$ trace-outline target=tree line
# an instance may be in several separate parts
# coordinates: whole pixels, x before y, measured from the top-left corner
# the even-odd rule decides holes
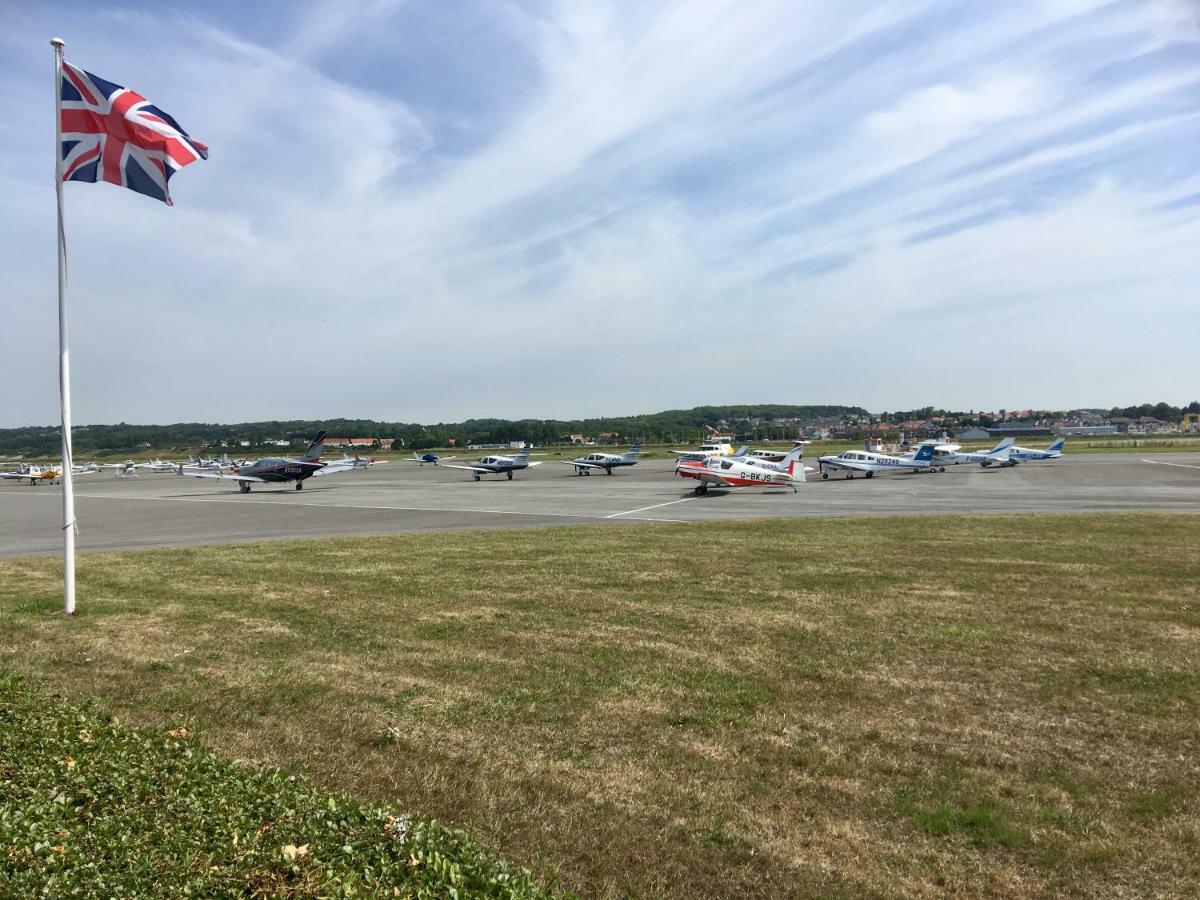
[[[429,425],[358,419],[291,420],[226,424],[204,423],[178,423],[167,425],[134,425],[128,424],[75,426],[72,437],[76,459],[85,459],[89,453],[145,450],[149,448],[179,452],[204,448],[235,447],[246,441],[247,448],[260,449],[277,440],[300,441],[312,438],[321,429],[333,436],[392,439],[414,450],[448,446],[452,438],[458,446],[519,441],[541,445],[567,442],[573,433],[593,437],[602,433],[615,433],[623,440],[695,442],[707,436],[706,425],[769,438],[786,438],[795,434],[794,426],[768,424],[777,419],[804,421],[821,418],[856,420],[869,414],[861,407],[834,405],[764,405],[706,406],[643,415],[569,420],[487,418]],[[55,426],[0,429],[0,455],[57,455],[61,431]]]

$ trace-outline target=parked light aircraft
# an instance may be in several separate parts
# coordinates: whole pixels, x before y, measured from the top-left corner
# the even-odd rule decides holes
[[[421,465],[428,464],[438,465],[441,462],[458,458],[455,456],[447,456],[443,457],[433,452],[428,452],[420,456],[414,451],[412,459],[403,459],[400,461],[416,463]]]
[[[1018,461],[1009,457],[1014,440],[1012,437],[1006,437],[994,447],[987,451],[960,453],[961,445],[955,444],[922,444],[920,449],[931,446],[936,465],[940,467],[950,465],[977,464],[983,467],[994,465],[1006,467],[1016,465]]]
[[[513,472],[533,466],[540,465],[540,461],[529,461],[530,449],[527,444],[516,456],[489,455],[470,464],[462,465],[439,463],[441,467],[466,470],[474,473],[474,480],[478,482],[483,474],[506,474],[510,481],[513,477]]]
[[[670,450],[669,452],[678,456],[683,459],[706,459],[712,456],[733,456],[734,452],[731,444],[724,442],[703,443],[697,450]]]
[[[1010,459],[1023,462],[1028,461],[1051,460],[1061,458],[1065,444],[1065,437],[1060,437],[1044,450],[1023,448],[1014,445],[1010,449]]]
[[[702,460],[692,459],[682,459],[677,462],[675,473],[680,477],[697,479],[700,483],[693,489],[697,496],[705,494],[710,487],[721,488],[730,488],[750,486],[777,486],[790,487],[796,493],[796,484],[805,482],[805,471],[798,452],[790,455],[786,468],[774,469],[765,468],[767,464],[714,456]]]
[[[900,457],[866,451],[847,451],[835,456],[823,456],[818,458],[818,467],[824,480],[829,477],[828,468],[847,470],[846,478],[852,479],[857,471],[865,473],[865,477],[872,478],[875,472],[896,471],[912,471],[933,470],[937,464],[933,462],[934,448],[931,444],[921,446],[912,458]]]
[[[62,470],[60,466],[42,466],[27,464],[21,464],[16,471],[0,473],[0,478],[12,480],[21,480],[28,479],[31,485],[35,485],[43,481],[49,481],[56,484],[61,481]]]
[[[327,467],[350,469],[365,469],[375,465],[386,464],[387,460],[375,460],[373,456],[362,457],[357,453],[352,457],[343,452],[343,457],[337,460],[329,461]]]
[[[803,444],[796,446],[788,453],[776,461],[748,455],[740,460],[746,464],[760,467],[772,471],[786,471],[793,460],[803,463]],[[805,473],[815,471],[812,467],[804,466]]]
[[[577,475],[590,475],[592,469],[604,469],[609,476],[613,474],[613,468],[634,465],[638,462],[640,453],[640,441],[633,443],[625,454],[615,454],[600,452],[596,452],[569,461],[560,460],[563,464],[574,465]]]
[[[248,493],[252,484],[295,482],[295,490],[301,490],[305,479],[316,476],[350,471],[346,466],[329,466],[319,460],[326,432],[321,431],[304,454],[297,459],[271,457],[260,459],[250,463],[235,465],[231,474],[207,472],[186,472],[192,477],[237,481],[241,492]],[[181,468],[179,474],[185,474]]]

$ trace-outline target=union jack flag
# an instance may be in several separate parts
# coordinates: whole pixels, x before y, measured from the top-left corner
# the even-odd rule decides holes
[[[60,173],[63,181],[96,182],[100,180],[123,186],[171,204],[167,182],[175,171],[197,160],[209,158],[206,145],[190,137],[173,118],[135,92],[100,78],[63,60],[60,110],[62,135]]]

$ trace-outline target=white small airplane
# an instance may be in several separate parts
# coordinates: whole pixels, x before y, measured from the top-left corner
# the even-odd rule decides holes
[[[129,477],[138,478],[137,469],[151,469],[151,463],[135,463],[132,459],[128,459],[121,463],[101,464],[96,468],[107,470],[113,470],[117,476],[122,478]],[[175,468],[170,466],[169,471]]]
[[[913,472],[933,470],[937,464],[933,462],[934,452],[933,444],[921,446],[912,458],[900,457],[866,451],[847,451],[835,456],[823,456],[818,458],[818,467],[824,480],[829,478],[828,469],[841,469],[847,472],[846,479],[852,479],[857,472],[864,473],[866,478],[871,478],[876,472],[899,471],[909,471]]]
[[[1065,444],[1065,437],[1060,437],[1044,450],[1022,448],[1014,445],[1010,449],[1010,459],[1023,462],[1028,461],[1055,460],[1061,457]]]
[[[796,493],[796,484],[805,482],[805,468],[801,460],[802,448],[797,448],[779,464],[753,463],[737,459],[714,456],[704,459],[680,459],[677,463],[675,472],[677,476],[696,479],[700,482],[693,490],[697,496],[707,493],[709,488],[731,488],[753,486],[776,486],[789,487]],[[778,468],[766,468],[769,464]]]
[[[977,464],[983,467],[994,465],[1005,467],[1016,466],[1019,460],[1011,458],[1011,451],[1014,441],[1013,437],[1006,437],[990,450],[985,451],[961,453],[961,444],[922,444],[918,451],[931,446],[935,463],[939,467],[953,465]]]
[[[387,460],[375,460],[373,456],[362,457],[356,454],[352,457],[343,452],[342,459],[327,461],[327,468],[352,469],[366,469],[375,465],[386,464]]]
[[[697,450],[668,450],[682,459],[703,460],[713,456],[733,456],[734,452],[731,444],[724,442],[711,442],[702,444]]]
[[[609,475],[613,474],[613,468],[634,465],[638,462],[640,453],[640,441],[633,443],[625,454],[616,454],[597,452],[568,461],[560,460],[563,464],[573,465],[576,470],[576,475],[590,475],[592,469],[603,469]]]
[[[468,465],[462,465],[439,463],[440,467],[459,469],[473,472],[475,482],[480,481],[483,474],[506,474],[508,479],[512,480],[514,471],[542,464],[540,461],[529,461],[530,449],[527,444],[516,456],[490,455],[482,458]]]

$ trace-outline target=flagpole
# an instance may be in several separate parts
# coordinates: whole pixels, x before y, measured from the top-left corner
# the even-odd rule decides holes
[[[62,464],[64,559],[64,615],[72,615],[75,610],[75,536],[77,527],[74,508],[68,337],[66,301],[66,253],[63,214],[63,192],[61,174],[62,132],[61,108],[62,100],[62,65],[64,41],[58,37],[50,40],[55,52],[55,183],[57,203],[58,309],[60,361],[59,369],[62,440]]]

